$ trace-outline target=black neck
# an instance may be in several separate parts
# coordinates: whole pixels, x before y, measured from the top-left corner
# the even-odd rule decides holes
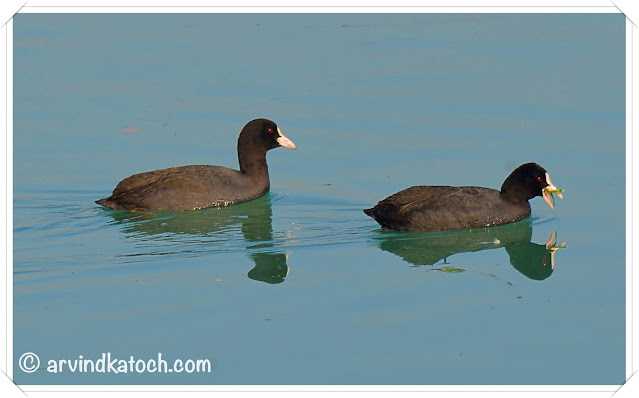
[[[260,153],[248,155],[240,151],[238,151],[239,164],[241,173],[257,183],[261,188],[261,192],[267,192],[270,188],[270,182],[267,163],[266,162],[266,153]]]

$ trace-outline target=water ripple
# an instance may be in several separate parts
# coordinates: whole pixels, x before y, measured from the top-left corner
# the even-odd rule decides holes
[[[102,266],[106,264],[126,264],[180,258],[190,258],[225,253],[270,253],[274,255],[293,252],[298,249],[350,244],[367,244],[380,229],[376,223],[361,212],[366,204],[333,197],[322,197],[314,195],[273,193],[257,200],[225,208],[216,208],[185,212],[130,212],[107,209],[94,204],[93,200],[99,193],[88,192],[69,195],[61,193],[33,195],[17,195],[14,204],[14,253],[16,274],[27,274],[33,272],[49,272],[73,267]],[[532,218],[533,225],[552,221],[555,217],[543,215]],[[37,257],[38,249],[45,248],[50,255],[45,258]]]

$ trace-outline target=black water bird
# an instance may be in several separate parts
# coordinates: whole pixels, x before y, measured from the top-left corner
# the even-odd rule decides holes
[[[380,202],[373,208],[365,209],[364,213],[375,219],[384,229],[414,231],[434,231],[489,227],[514,222],[530,216],[531,210],[528,200],[540,195],[552,209],[554,207],[552,194],[556,193],[562,199],[561,191],[552,184],[549,174],[542,167],[535,163],[526,163],[515,169],[506,179],[499,190],[473,186],[413,186],[388,197]]]
[[[169,168],[136,174],[122,180],[108,198],[97,200],[96,203],[113,209],[181,211],[223,206],[249,201],[265,195],[270,190],[270,182],[265,153],[271,149],[281,146],[291,149],[296,149],[295,144],[283,135],[279,127],[272,121],[265,119],[255,119],[246,124],[239,135],[237,149],[239,161],[239,171],[222,166],[196,165]]]

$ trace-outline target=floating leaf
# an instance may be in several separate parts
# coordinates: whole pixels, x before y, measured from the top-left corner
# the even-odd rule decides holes
[[[449,267],[442,267],[442,268],[437,269],[443,272],[452,273],[458,273],[466,271],[464,269]]]

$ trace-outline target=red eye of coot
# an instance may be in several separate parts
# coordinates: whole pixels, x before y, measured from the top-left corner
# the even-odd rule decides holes
[[[537,180],[539,182],[543,181],[542,180],[542,178],[541,177],[537,177],[536,181]]]
[[[270,134],[274,133],[274,130],[272,128],[268,128],[267,132]]]

